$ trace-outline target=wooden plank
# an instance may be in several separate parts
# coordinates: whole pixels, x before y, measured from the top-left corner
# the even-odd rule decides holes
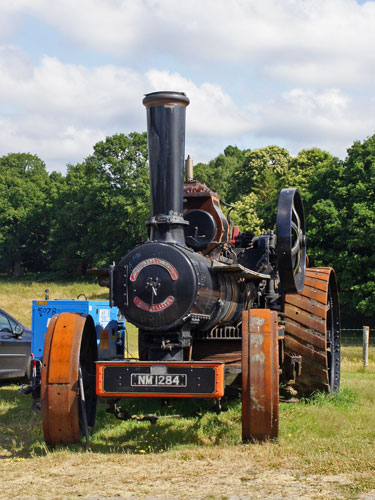
[[[303,311],[297,307],[290,304],[285,304],[284,314],[286,318],[289,318],[298,323],[305,326],[309,329],[314,330],[321,333],[322,335],[326,335],[326,321],[321,318],[314,316],[307,312]]]
[[[307,297],[305,297],[299,294],[285,294],[285,304],[289,303],[298,307],[303,310],[314,314],[326,320],[327,314],[328,306],[317,302]]]
[[[321,337],[316,335],[311,331],[310,331],[298,324],[289,319],[286,319],[286,335],[290,334],[297,338],[297,340],[300,339],[313,346],[325,352],[326,346],[326,342],[325,337]]]
[[[314,348],[309,347],[303,344],[294,338],[286,334],[285,341],[285,346],[288,351],[294,352],[302,355],[302,357],[318,363],[324,368],[328,368],[327,363],[327,356],[319,351],[314,350]]]
[[[310,276],[306,276],[305,279],[305,286],[310,286],[314,288],[325,292],[326,294],[328,291],[328,282],[324,280],[324,281],[319,279],[308,277]]]
[[[329,392],[329,384],[322,381],[322,380],[307,376],[308,377],[300,376],[298,380],[298,383],[301,388],[301,392],[304,394],[309,395],[313,392],[318,391],[325,392]]]
[[[324,274],[328,275],[332,272],[333,268],[328,268],[330,267],[324,268],[326,267],[322,267],[318,268],[307,268],[306,270],[306,274],[312,275],[315,274]]]
[[[322,366],[307,359],[305,359],[302,363],[302,375],[306,377],[308,376],[316,380],[320,380],[323,384],[324,383],[328,384],[328,368],[323,368]]]
[[[308,297],[314,300],[323,304],[327,304],[327,293],[317,290],[314,288],[308,286],[304,286],[303,291],[302,289],[301,295]]]

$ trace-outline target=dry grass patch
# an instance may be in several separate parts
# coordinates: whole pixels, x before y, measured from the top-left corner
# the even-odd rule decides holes
[[[331,476],[324,481],[321,476],[305,474],[291,469],[273,469],[261,467],[257,458],[272,445],[267,445],[241,446],[215,449],[176,451],[157,457],[150,455],[144,457],[119,454],[108,455],[87,453],[78,455],[66,451],[54,453],[42,458],[15,462],[6,467],[8,474],[4,474],[3,491],[11,492],[18,498],[121,498],[142,498],[221,499],[237,497],[254,499],[275,498],[345,498],[345,492],[341,494],[342,487],[348,487],[351,483],[350,477],[342,474]],[[6,472],[4,464],[0,464],[0,471]]]

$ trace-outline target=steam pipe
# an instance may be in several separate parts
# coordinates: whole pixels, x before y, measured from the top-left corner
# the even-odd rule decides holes
[[[147,224],[151,227],[150,240],[155,241],[176,242],[185,245],[183,225],[187,224],[183,217],[183,198],[185,139],[185,126],[186,108],[190,102],[184,93],[180,92],[163,91],[146,94],[143,101],[147,111],[147,125],[149,160],[151,204],[151,217]]]

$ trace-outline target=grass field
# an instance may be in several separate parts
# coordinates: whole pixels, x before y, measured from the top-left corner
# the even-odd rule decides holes
[[[93,498],[139,498],[250,499],[277,498],[375,498],[363,496],[367,492],[375,491],[375,348],[370,349],[370,362],[367,371],[362,368],[360,348],[349,347],[343,350],[342,383],[340,392],[332,397],[318,395],[310,400],[280,405],[280,433],[278,441],[261,444],[241,444],[241,408],[238,399],[227,402],[223,412],[217,414],[207,402],[183,404],[170,401],[168,407],[162,407],[158,401],[149,402],[130,400],[123,402],[130,414],[146,415],[150,413],[180,415],[182,418],[166,418],[153,425],[148,422],[120,421],[105,412],[104,402],[99,403],[97,423],[91,439],[91,450],[87,451],[80,445],[48,449],[43,442],[40,413],[31,411],[31,398],[19,394],[17,385],[0,385],[0,498]],[[102,299],[104,289],[90,285],[83,293]],[[56,288],[57,292],[78,294],[74,288]],[[41,284],[39,297],[44,295],[44,284]],[[61,295],[52,298],[74,298]],[[0,298],[5,290],[0,285]],[[4,307],[19,317],[14,310]]]

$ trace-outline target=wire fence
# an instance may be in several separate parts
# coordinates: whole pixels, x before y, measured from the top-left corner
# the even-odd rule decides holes
[[[346,329],[342,328],[341,331],[341,346],[363,346],[363,328]],[[369,342],[369,346],[375,347],[375,331],[371,331],[374,330],[370,328]]]

